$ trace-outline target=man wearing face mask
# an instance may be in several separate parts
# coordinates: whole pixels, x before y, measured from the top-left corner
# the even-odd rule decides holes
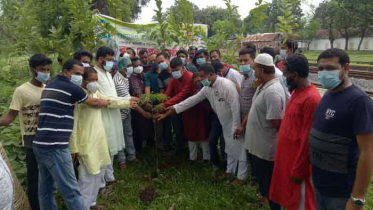
[[[225,67],[228,69],[230,69],[234,67],[229,64],[224,62],[223,61],[221,56],[221,52],[219,50],[215,49],[215,50],[210,51],[210,58],[211,62],[214,61],[220,61],[224,66]]]
[[[349,57],[345,51],[338,49],[329,49],[322,52],[317,59],[319,80],[324,88],[329,89],[322,98],[314,113],[314,119],[309,138],[309,150],[312,167],[312,176],[315,193],[316,209],[335,209],[358,210],[364,209],[365,200],[370,182],[373,166],[373,101],[366,93],[356,86],[351,83],[348,75],[349,71]]]
[[[161,71],[159,75],[159,78],[161,82],[159,86],[161,90],[160,92],[163,93],[167,88],[168,84],[170,81],[172,77],[169,58],[167,54],[163,53],[159,53],[156,57],[156,61],[158,64]]]
[[[205,49],[201,49],[197,51],[194,58],[193,58],[192,63],[196,68],[200,68],[198,67],[203,64],[208,63],[209,55],[208,51]]]
[[[252,103],[254,95],[256,90],[255,85],[255,73],[253,69],[254,60],[256,55],[256,49],[255,45],[252,49],[251,47],[242,49],[239,53],[239,58],[240,70],[244,77],[244,78],[241,84],[240,101],[240,110],[241,124],[235,132],[235,136],[240,136],[244,133]],[[255,168],[253,167],[252,160],[252,155],[248,152],[248,160],[250,164],[251,170],[251,185],[257,184],[257,176],[255,172]]]
[[[210,160],[210,153],[208,144],[207,140],[209,132],[209,106],[203,103],[201,103],[196,106],[186,111],[182,115],[182,122],[184,123],[178,126],[183,126],[185,138],[188,140],[189,154],[190,161],[195,162],[197,159],[197,147],[199,143],[202,147],[204,161],[209,162]],[[170,82],[165,93],[170,99],[160,105],[166,107],[172,106],[197,93],[198,91],[197,87],[193,84],[193,73],[186,70],[180,58],[177,57],[172,59],[170,65],[172,70],[172,74],[173,78]],[[178,142],[178,147],[182,149],[184,145],[184,141],[182,142]]]
[[[77,51],[79,52],[75,52],[73,56],[73,59],[77,60],[82,63],[83,67],[91,67],[91,63],[93,59],[93,55],[90,52],[86,51]]]
[[[183,50],[179,50],[177,53],[177,57],[179,57],[182,61],[183,64],[187,70],[193,73],[197,72],[197,70],[195,66],[191,63],[188,62],[188,55],[187,51]]]
[[[75,105],[74,114],[74,128],[70,140],[69,148],[71,153],[80,164],[78,168],[79,179],[78,184],[83,197],[84,202],[87,209],[106,209],[105,206],[95,204],[101,185],[101,181],[103,174],[101,169],[105,166],[110,165],[111,161],[102,116],[101,110],[81,104]],[[107,100],[111,102],[108,108],[116,108],[127,109],[135,107],[137,99],[131,99],[128,97],[125,99],[112,98],[104,95],[97,91],[97,85],[98,78],[97,71],[91,67],[86,67],[84,71],[82,87],[89,97]]]
[[[154,146],[154,127],[151,114],[147,112],[143,114],[136,112],[132,112],[132,121],[133,131],[134,143],[136,150],[137,154],[140,155],[142,148],[143,142],[146,142],[148,146]],[[140,57],[136,57],[130,60],[132,61],[133,73],[129,79],[130,95],[136,97],[141,97],[141,95],[145,93],[144,75],[143,71],[143,67],[141,65]]]
[[[98,74],[98,91],[107,96],[112,97],[117,97],[117,94],[114,82],[110,73],[113,67],[114,63],[114,52],[111,48],[105,47],[100,47],[96,53],[96,66],[94,67]],[[120,109],[102,109],[102,115],[106,133],[108,141],[109,151],[112,161],[116,154],[124,149],[125,145],[123,138],[124,134],[123,131],[123,127],[120,113]],[[114,176],[114,169],[112,164],[105,168],[104,178],[102,181],[102,189],[107,185],[115,184],[117,181]]]
[[[247,172],[246,151],[244,147],[244,142],[243,138],[234,139],[234,132],[240,124],[240,114],[239,95],[233,82],[227,79],[217,76],[214,67],[210,64],[202,64],[199,68],[199,74],[202,79],[201,83],[205,86],[198,93],[175,105],[168,107],[166,114],[158,118],[161,119],[170,115],[179,114],[191,108],[206,99],[210,102],[212,107],[216,113],[222,125],[224,137],[226,142],[225,151],[227,154],[227,169],[226,173],[234,175],[237,169],[237,178],[242,180],[246,179]]]
[[[294,39],[287,38],[283,43],[280,50],[280,56],[284,59],[289,56],[290,56],[294,55],[298,48],[298,46],[297,41],[293,40]],[[282,69],[283,63],[284,60],[281,61],[277,63],[277,68]]]
[[[29,63],[32,79],[28,82],[16,88],[10,106],[8,114],[4,116],[0,119],[0,126],[6,126],[13,122],[18,114],[22,136],[22,144],[26,150],[27,181],[28,185],[27,190],[28,199],[32,210],[39,210],[38,189],[38,171],[37,162],[32,148],[32,144],[36,133],[38,122],[38,117],[39,113],[41,96],[46,82],[49,80],[52,61],[51,59],[42,54],[35,54],[30,58]]]
[[[283,72],[287,82],[286,83],[289,89],[293,94],[287,104],[285,113],[281,125],[278,136],[278,142],[274,168],[271,185],[270,196],[270,200],[274,201],[287,209],[314,210],[315,206],[313,187],[311,181],[311,166],[309,152],[309,143],[308,139],[313,120],[314,112],[321,98],[320,94],[315,86],[311,84],[308,78],[309,70],[308,62],[307,58],[300,54],[287,57],[283,64]]]
[[[254,60],[253,69],[255,72],[255,77],[261,80],[261,84],[257,89],[252,101],[252,105],[250,109],[245,132],[245,146],[249,153],[252,154],[252,160],[256,173],[258,181],[260,193],[263,198],[250,205],[261,206],[269,204],[271,210],[280,210],[281,206],[269,200],[269,194],[276,152],[278,131],[280,127],[285,107],[285,92],[279,80],[275,74],[275,68],[273,64],[273,59],[271,55],[263,53],[258,55]]]
[[[88,106],[97,108],[106,107],[110,104],[107,100],[93,98],[88,96],[80,86],[82,83],[82,77],[84,70],[81,63],[75,60],[69,60],[64,63],[62,73],[59,75],[44,88],[41,99],[38,126],[35,138],[33,142],[33,150],[38,164],[39,172],[39,201],[42,209],[50,208],[51,209],[57,209],[57,204],[53,196],[54,188],[54,184],[56,183],[61,193],[65,203],[68,209],[73,209],[84,210],[86,209],[75,177],[71,154],[68,148],[70,136],[73,130],[74,122],[74,117],[73,113],[75,104],[83,103]]]
[[[123,57],[118,60],[118,71],[113,79],[114,81],[118,96],[119,97],[130,97],[130,86],[128,78],[132,75],[133,71],[131,60],[126,56]],[[134,146],[133,135],[133,131],[131,121],[131,114],[130,110],[122,109],[121,112],[121,116],[123,124],[124,135],[124,139],[127,153],[128,157],[128,161],[133,162],[140,162],[136,157],[136,150]],[[120,165],[121,170],[127,169],[126,159],[127,159],[126,155],[123,150],[118,152],[118,161]],[[134,110],[140,113],[144,116],[146,112],[140,107],[137,106]]]

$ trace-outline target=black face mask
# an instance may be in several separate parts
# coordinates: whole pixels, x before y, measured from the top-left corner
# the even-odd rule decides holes
[[[286,80],[286,84],[289,90],[289,92],[291,92],[297,88],[297,84],[291,77],[287,77]]]

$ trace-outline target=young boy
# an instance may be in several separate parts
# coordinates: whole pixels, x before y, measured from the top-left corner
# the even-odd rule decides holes
[[[97,196],[99,191],[103,174],[101,168],[111,164],[108,146],[107,139],[101,113],[101,109],[92,108],[83,104],[78,104],[74,110],[74,128],[70,140],[69,148],[74,159],[78,158],[80,165],[78,169],[79,175],[78,185],[82,194],[85,206],[89,209],[105,209],[105,206],[97,205],[96,202]],[[91,67],[86,67],[84,71],[82,87],[89,97],[107,100],[111,103],[107,108],[118,108],[127,109],[134,106],[135,102],[130,105],[130,100],[120,100],[105,96],[97,91],[97,84],[98,78],[97,71]]]
[[[27,190],[28,197],[32,210],[36,210],[40,209],[38,195],[38,168],[34,153],[32,148],[32,144],[34,139],[38,124],[38,120],[40,105],[41,95],[45,85],[44,84],[49,80],[52,61],[51,59],[42,54],[35,54],[30,58],[29,63],[32,79],[20,86],[15,90],[8,114],[0,119],[0,126],[6,126],[13,122],[17,115],[19,116],[22,138],[22,142],[25,147],[26,151],[27,181],[28,185]]]

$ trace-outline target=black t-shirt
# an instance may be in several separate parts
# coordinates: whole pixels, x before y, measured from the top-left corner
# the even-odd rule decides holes
[[[327,196],[334,197],[350,197],[355,179],[359,152],[356,136],[362,134],[373,132],[373,101],[368,95],[356,86],[353,85],[337,93],[326,92],[315,111],[313,126],[310,133],[309,142],[309,152],[312,165],[313,181],[316,188]]]

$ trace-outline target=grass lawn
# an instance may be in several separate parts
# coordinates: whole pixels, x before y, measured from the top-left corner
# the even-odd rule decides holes
[[[373,65],[373,51],[348,51],[350,58],[352,64],[365,65]],[[316,63],[317,58],[322,51],[308,51],[310,52],[305,52],[304,54],[308,59],[310,62],[311,63]],[[367,64],[359,63],[357,62],[372,62],[371,64]]]
[[[191,165],[187,160],[187,154],[182,157],[166,156],[159,154],[159,161],[160,169],[158,177],[155,177],[156,160],[153,150],[145,149],[146,154],[143,158],[141,163],[129,164],[127,171],[120,171],[117,163],[115,165],[115,177],[123,181],[114,186],[114,195],[107,197],[100,197],[97,203],[105,205],[111,210],[140,210],[144,209],[161,210],[173,209],[180,210],[239,210],[270,209],[267,207],[263,208],[249,207],[246,205],[251,201],[255,201],[256,197],[256,187],[229,186],[229,180],[220,179],[222,172],[214,172],[211,167],[202,162]],[[370,196],[365,210],[373,210],[372,190]],[[61,198],[59,202],[61,205]]]

